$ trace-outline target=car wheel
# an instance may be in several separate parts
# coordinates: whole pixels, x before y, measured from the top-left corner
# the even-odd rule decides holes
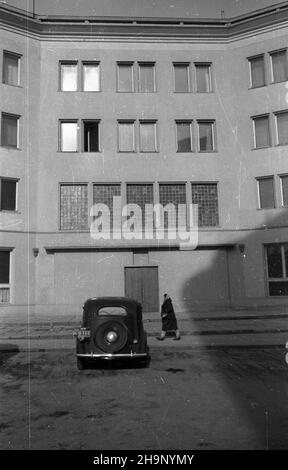
[[[84,370],[86,365],[85,362],[86,361],[82,358],[77,357],[77,366],[78,370]]]

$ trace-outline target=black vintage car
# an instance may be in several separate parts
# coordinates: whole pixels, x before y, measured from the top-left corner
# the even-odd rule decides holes
[[[140,303],[132,299],[125,297],[100,297],[87,299],[83,307],[83,315],[81,327],[75,332],[76,340],[76,345],[77,365],[80,370],[84,369],[92,361],[103,360],[113,360],[117,359],[133,361],[136,364],[148,365],[150,359],[149,354],[149,349],[147,343],[147,335],[143,327],[142,316],[142,307]]]

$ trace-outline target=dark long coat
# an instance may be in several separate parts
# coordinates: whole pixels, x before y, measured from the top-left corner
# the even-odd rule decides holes
[[[170,298],[167,298],[163,303],[161,307],[161,308],[162,330],[167,332],[168,331],[174,331],[178,329],[177,322],[172,302]]]

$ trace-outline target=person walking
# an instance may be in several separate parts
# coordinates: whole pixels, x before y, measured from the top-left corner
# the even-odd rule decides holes
[[[175,334],[174,340],[179,340],[181,339],[180,334],[180,332],[178,328],[177,321],[176,317],[171,298],[170,297],[166,292],[164,295],[164,299],[161,307],[161,311],[162,329],[160,336],[157,337],[158,340],[164,340],[167,332],[174,332]]]

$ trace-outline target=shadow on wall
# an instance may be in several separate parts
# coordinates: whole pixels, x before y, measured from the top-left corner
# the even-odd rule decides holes
[[[231,416],[222,417],[224,425],[229,427],[229,420],[236,410],[239,417],[239,432],[245,434],[245,425],[249,436],[254,436],[249,448],[268,449],[287,449],[288,441],[287,428],[283,430],[283,423],[288,422],[287,385],[282,377],[285,372],[284,345],[282,350],[271,349],[269,353],[261,348],[245,348],[242,344],[241,349],[224,347],[220,349],[211,348],[211,336],[203,334],[199,336],[212,372],[219,380],[219,386],[227,391],[231,402]],[[287,287],[284,296],[269,296],[269,290],[266,267],[265,244],[275,244],[288,243],[287,211],[281,210],[280,216],[267,219],[265,225],[252,231],[248,231],[245,237],[241,231],[235,247],[227,250],[227,279],[219,269],[220,282],[227,283],[228,294],[226,306],[231,308],[229,317],[234,316],[232,308],[251,308],[246,314],[252,314],[251,309],[256,309],[253,314],[261,315],[261,307],[272,307],[281,304],[282,314],[286,309],[288,317],[288,296]],[[241,329],[241,318],[237,321],[199,321],[199,318],[213,317],[213,315],[201,313],[201,302],[192,304],[191,288],[194,293],[193,285],[205,284],[207,291],[215,288],[211,278],[211,271],[217,272],[217,266],[223,265],[223,249],[213,256],[213,264],[187,279],[182,288],[181,295],[184,308],[190,312],[189,329],[193,331],[198,330]],[[270,269],[274,271],[273,276],[280,270],[280,259],[276,251],[270,258]],[[211,296],[218,305],[223,301],[223,290]],[[284,284],[277,283],[269,288],[275,293],[280,289],[284,290]],[[249,328],[254,323],[242,319],[242,325]],[[222,423],[212,423],[216,430]],[[282,248],[282,265],[285,261],[284,251]],[[288,269],[288,254],[286,250],[286,269]],[[220,318],[221,314],[218,307],[218,312],[214,316]],[[276,360],[271,362],[271,353]],[[269,383],[275,376],[275,383]],[[259,385],[255,389],[255,379]],[[228,360],[232,354],[234,360]],[[276,366],[279,358],[279,367]],[[263,388],[263,393],[258,392]],[[219,284],[219,278],[215,284]],[[261,323],[264,329],[266,325]]]

